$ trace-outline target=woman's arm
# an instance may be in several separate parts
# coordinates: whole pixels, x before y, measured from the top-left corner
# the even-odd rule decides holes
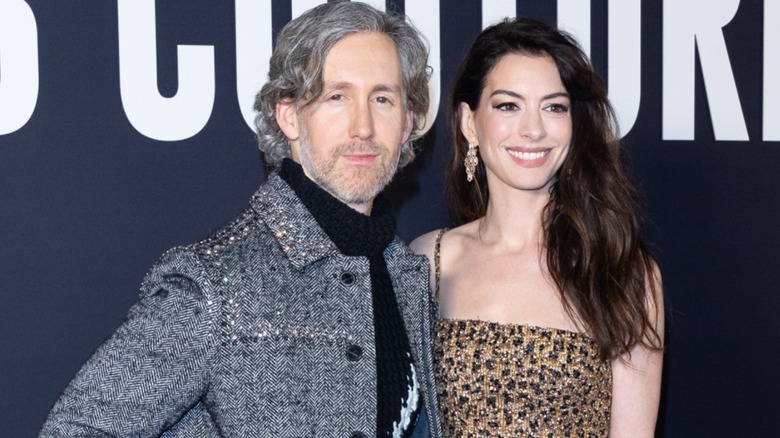
[[[653,350],[641,345],[635,346],[630,352],[612,362],[613,385],[610,433],[611,438],[629,437],[633,438],[654,437],[660,399],[662,372],[664,324],[664,313],[663,296],[660,272],[656,266],[651,280],[654,287],[648,287],[648,291],[653,291],[656,300],[648,300],[649,315],[660,338],[661,349]]]

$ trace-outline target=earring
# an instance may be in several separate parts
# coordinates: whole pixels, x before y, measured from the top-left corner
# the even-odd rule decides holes
[[[476,152],[479,145],[475,146],[469,143],[467,152],[466,156],[464,160],[464,164],[466,169],[467,181],[472,182],[474,178],[476,167],[479,161]]]

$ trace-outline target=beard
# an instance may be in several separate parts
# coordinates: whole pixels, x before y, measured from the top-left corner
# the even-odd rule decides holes
[[[338,145],[329,150],[313,144],[304,125],[301,130],[299,141],[299,153],[302,166],[312,180],[325,190],[345,204],[363,204],[370,203],[391,181],[397,170],[401,147],[396,148],[394,155],[390,148],[372,141],[357,141]],[[370,166],[359,166],[346,164],[340,159],[343,154],[376,154],[374,161]]]

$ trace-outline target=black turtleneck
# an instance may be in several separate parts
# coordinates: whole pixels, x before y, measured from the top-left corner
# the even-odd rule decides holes
[[[414,386],[409,342],[383,254],[384,250],[394,238],[396,223],[389,203],[381,196],[375,198],[370,216],[359,213],[333,196],[306,177],[300,165],[289,159],[284,159],[279,174],[291,187],[321,227],[342,253],[349,256],[363,256],[368,258],[370,268],[376,352],[377,392],[377,436],[390,436],[395,423],[400,423],[403,404],[408,402],[409,392]],[[410,436],[419,410],[418,402],[410,423],[403,436]]]

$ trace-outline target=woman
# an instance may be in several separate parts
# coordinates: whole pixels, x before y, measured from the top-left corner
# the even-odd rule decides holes
[[[414,250],[427,255],[433,264],[431,283],[439,306],[435,345],[437,386],[446,436],[653,436],[659,402],[662,359],[663,308],[660,273],[641,239],[633,189],[624,172],[613,113],[600,79],[573,38],[544,23],[514,18],[485,29],[471,47],[455,79],[449,108],[453,139],[447,196],[458,228],[430,232],[411,243]]]

